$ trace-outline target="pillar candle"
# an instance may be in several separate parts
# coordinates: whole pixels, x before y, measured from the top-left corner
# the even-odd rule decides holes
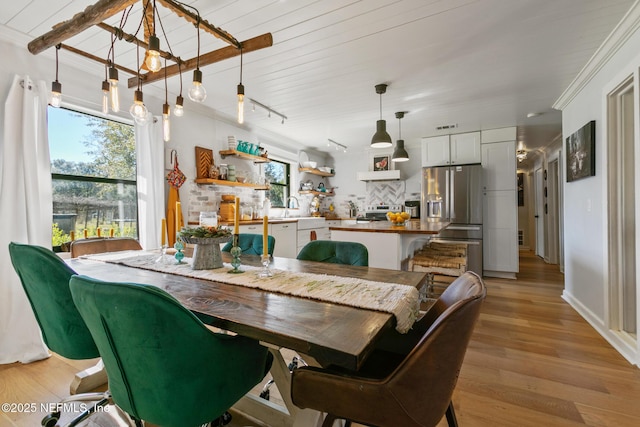
[[[161,246],[164,246],[166,243],[166,219],[164,218],[162,218],[161,229]]]
[[[235,200],[235,204],[234,223],[234,234],[239,234],[239,230],[240,210],[240,198],[236,196]]]
[[[74,231],[70,231],[70,240],[73,241],[74,241],[75,237],[75,233]]]
[[[112,237],[113,239],[114,235],[114,230],[115,229],[111,228],[109,233],[110,237]]]
[[[97,227],[99,228],[96,229],[97,237],[101,237],[101,228]]]
[[[263,255],[268,255],[268,216],[264,216],[263,219]]]
[[[84,229],[83,231],[83,235],[86,240],[88,237],[88,233],[87,229]]]
[[[181,228],[181,202],[176,202],[176,232],[179,232]]]

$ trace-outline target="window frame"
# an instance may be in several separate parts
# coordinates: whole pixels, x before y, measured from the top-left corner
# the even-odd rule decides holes
[[[282,164],[285,168],[285,176],[286,184],[272,183],[274,182],[269,181],[269,186],[271,187],[276,186],[285,188],[284,193],[286,196],[284,199],[284,205],[280,206],[278,205],[274,205],[271,197],[269,197],[272,204],[271,207],[274,208],[286,208],[287,201],[291,194],[291,163],[281,160],[271,158],[271,163],[275,163]],[[267,192],[267,196],[270,196],[271,188]],[[266,163],[264,167],[267,167]],[[265,175],[266,177],[266,170]]]
[[[136,179],[111,178],[95,176],[71,174],[51,172],[52,188],[53,191],[53,181],[85,182],[98,184],[125,185],[133,185],[136,193],[135,201],[136,205],[135,214],[135,229],[136,233],[133,237],[137,239],[140,235],[140,224],[138,204],[139,202],[137,182],[137,174],[138,170],[137,157],[137,151],[134,145],[134,153],[136,156],[135,175]],[[80,107],[65,105],[59,107],[59,109],[65,110],[71,113],[79,114],[83,116],[89,116],[108,121],[132,127],[135,135],[135,127],[133,121],[126,120],[121,117],[101,114],[95,111]],[[52,215],[51,222],[52,226],[56,223]],[[48,108],[56,108],[49,105]],[[50,158],[50,165],[53,159]],[[48,146],[51,147],[51,141]],[[76,235],[76,238],[80,237]]]

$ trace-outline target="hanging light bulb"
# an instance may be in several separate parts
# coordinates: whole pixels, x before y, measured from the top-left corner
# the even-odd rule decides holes
[[[395,114],[398,119],[399,125],[399,138],[396,143],[396,147],[392,155],[392,162],[405,162],[409,160],[408,154],[404,146],[404,140],[401,139],[401,120],[404,116],[405,112],[396,112]]]
[[[152,34],[149,38],[148,48],[146,54],[145,64],[149,71],[155,72],[159,71],[162,67],[162,63],[160,57],[160,42],[159,38]]]
[[[58,52],[61,47],[59,43],[56,47],[56,68],[55,81],[52,82],[52,89],[51,94],[50,105],[53,107],[59,108],[61,104],[62,85],[58,80]]]
[[[198,13],[196,25],[197,33],[197,51],[196,68],[193,74],[193,81],[192,86],[189,90],[188,95],[191,100],[195,102],[201,103],[205,100],[207,95],[205,89],[202,85],[202,73],[199,68],[200,50],[200,35],[199,31],[200,17],[199,13]]]
[[[52,89],[51,94],[50,105],[57,108],[60,107],[61,103],[61,82],[60,84],[57,80],[53,82],[52,83]]]
[[[383,148],[392,146],[392,141],[390,136],[386,130],[386,121],[382,119],[382,94],[386,93],[387,84],[379,84],[375,86],[376,91],[380,96],[380,120],[378,120],[376,126],[377,130],[372,139],[370,144],[371,148]]]
[[[243,124],[244,122],[244,86],[240,83],[237,88],[238,105],[237,106],[238,112],[237,110],[238,115],[237,120],[239,124]]]
[[[176,104],[174,110],[174,115],[177,117],[182,117],[184,114],[184,107],[183,109],[184,98],[180,95],[178,95],[176,99]]]
[[[129,112],[134,119],[135,119],[138,124],[142,124],[146,123],[148,111],[143,101],[143,94],[141,90],[136,90],[134,93],[134,103],[130,106]]]
[[[204,101],[207,95],[205,89],[202,85],[202,72],[198,69],[194,70],[192,87],[190,88],[188,93],[189,97],[192,101],[200,103]]]
[[[240,125],[244,123],[244,101],[245,89],[242,83],[243,69],[243,54],[242,47],[240,44],[240,81],[237,87],[237,121]]]
[[[110,92],[111,110],[114,112],[119,112],[120,110],[119,96],[118,81],[118,71],[112,64],[109,69],[108,74],[108,78],[110,85]]]
[[[102,90],[103,94],[102,99],[102,113],[104,114],[108,114],[109,110],[109,98],[110,86],[109,81],[105,79],[102,83]]]
[[[163,140],[167,143],[170,139],[170,107],[168,103],[164,103],[163,106],[162,122],[163,126]]]

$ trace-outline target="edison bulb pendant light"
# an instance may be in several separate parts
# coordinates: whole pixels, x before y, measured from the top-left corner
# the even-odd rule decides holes
[[[237,120],[239,124],[243,124],[244,122],[244,86],[240,83],[237,88],[237,93],[238,103],[237,107],[238,109],[237,114],[238,112]]]
[[[202,72],[198,69],[194,70],[192,87],[189,90],[189,97],[192,101],[200,103],[204,101],[207,95],[205,89],[202,85]]]
[[[149,37],[148,51],[147,49],[146,55],[145,64],[150,71],[154,72],[158,72],[162,68],[162,64],[159,51],[160,42],[159,38],[153,35]]]
[[[181,95],[177,95],[176,102],[174,110],[174,115],[177,117],[182,117],[184,114],[184,109],[183,107],[184,99]]]
[[[141,90],[136,90],[134,93],[134,101],[129,110],[131,116],[135,119],[138,124],[142,124],[146,123],[148,110],[147,109],[143,102],[143,94]]]
[[[52,83],[52,88],[50,100],[50,105],[53,107],[59,108],[61,104],[61,93],[62,95],[61,82],[60,84],[57,80],[53,82]]]
[[[163,140],[167,143],[170,139],[170,108],[169,104],[165,103],[163,106],[162,122],[163,126]]]
[[[102,83],[102,90],[103,94],[102,99],[102,113],[104,114],[108,114],[109,110],[109,102],[110,85],[108,80],[104,80]]]
[[[110,86],[110,92],[111,110],[114,112],[120,112],[119,108],[120,104],[119,101],[118,78],[118,70],[114,66],[110,66],[108,73]]]

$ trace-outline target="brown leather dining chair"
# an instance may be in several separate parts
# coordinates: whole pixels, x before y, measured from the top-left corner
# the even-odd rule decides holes
[[[472,272],[467,272],[458,278],[447,288],[434,305],[406,336],[394,335],[385,341],[401,340],[403,345],[392,345],[376,348],[357,372],[334,368],[301,367],[293,371],[291,393],[293,403],[300,408],[308,408],[328,413],[321,427],[331,427],[336,419],[346,419],[345,427],[354,422],[375,427],[434,427],[446,415],[449,427],[457,426],[452,400],[453,393],[468,344],[486,294],[486,288],[481,278]],[[407,353],[403,354],[402,347],[410,347]]]
[[[70,249],[71,257],[74,258],[84,255],[109,252],[114,252],[128,250],[141,250],[142,248],[138,241],[130,237],[123,237],[109,238],[99,237],[97,238],[92,238],[76,240],[71,243]]]

